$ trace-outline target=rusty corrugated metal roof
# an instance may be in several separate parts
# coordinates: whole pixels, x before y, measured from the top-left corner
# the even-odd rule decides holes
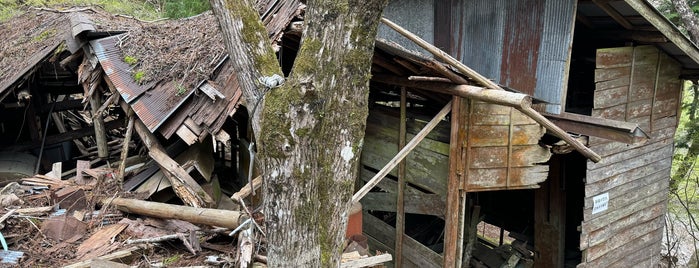
[[[161,77],[153,86],[136,84],[132,76],[132,67],[123,61],[123,53],[117,45],[120,41],[118,36],[91,41],[90,43],[106,74],[121,96],[130,106],[151,132],[158,130],[167,138],[171,137],[188,117],[203,130],[209,133],[217,133],[220,129],[228,116],[233,114],[236,110],[242,93],[239,88],[236,77],[228,61],[223,61],[213,70],[202,70],[211,73],[207,85],[221,93],[225,98],[212,101],[206,94],[193,95],[197,88],[184,88],[173,80]],[[258,6],[269,35],[273,41],[277,41],[293,18],[300,14],[303,4],[299,1],[259,0]],[[187,90],[183,96],[176,93],[183,89]],[[208,13],[201,16],[214,16]],[[210,25],[201,25],[201,27],[210,27]]]
[[[105,73],[114,85],[124,101],[130,103],[147,90],[149,88],[137,84],[132,77],[131,72],[131,67],[122,60],[123,57],[121,51],[116,45],[119,40],[120,36],[116,36],[112,37],[106,38],[91,41],[90,44],[93,52],[98,59]]]
[[[155,85],[141,85],[134,81],[130,65],[124,62],[122,53],[117,44],[122,36],[115,36],[96,40],[89,42],[105,73],[121,96],[124,101],[130,105],[136,114],[148,128],[152,132],[162,125],[192,94],[194,90],[185,90],[186,94],[179,93],[181,90],[175,81],[160,82]]]

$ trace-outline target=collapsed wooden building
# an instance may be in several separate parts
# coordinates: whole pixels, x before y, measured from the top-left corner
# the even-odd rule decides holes
[[[699,50],[645,1],[430,1],[392,0],[384,15],[450,55],[456,62],[434,50],[429,51],[390,28],[381,29],[373,60],[369,115],[357,187],[363,211],[363,229],[371,248],[394,253],[394,264],[403,267],[499,266],[509,261],[528,267],[652,266],[658,263],[675,131],[680,107],[681,80],[699,69]],[[147,193],[152,200],[171,201],[173,191],[187,205],[229,207],[228,199],[205,193],[200,184],[219,183],[225,194],[242,186],[254,176],[250,163],[254,155],[245,109],[241,109],[236,74],[232,73],[213,16],[208,13],[184,20],[151,23],[110,15],[93,9],[67,13],[33,11],[0,27],[0,102],[3,151],[27,158],[10,171],[27,176],[52,170],[51,163],[60,162],[68,169],[62,176],[74,176],[83,166],[73,166],[76,157],[94,166],[117,161],[125,190]],[[299,1],[257,1],[284,72],[290,71],[299,42],[303,4]],[[495,230],[495,236],[475,231],[477,226]],[[396,155],[406,160],[394,169],[386,165],[396,163]],[[22,23],[40,26],[17,32]],[[137,143],[129,135],[133,131],[141,138]]]

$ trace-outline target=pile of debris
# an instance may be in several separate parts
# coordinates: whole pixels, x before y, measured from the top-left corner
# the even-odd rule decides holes
[[[0,192],[0,206],[2,210],[0,237],[4,250],[0,255],[2,263],[26,266],[49,266],[88,267],[97,260],[101,262],[117,262],[123,265],[154,266],[186,266],[194,264],[218,265],[256,262],[255,266],[262,266],[266,263],[261,214],[252,214],[247,209],[242,212],[227,210],[198,208],[141,200],[145,195],[124,192],[114,176],[115,169],[98,168],[81,170],[80,175],[61,181],[59,169],[46,174],[23,179],[21,183],[13,182],[5,186]],[[237,193],[238,200],[242,201],[247,193]],[[235,238],[246,240],[239,247]],[[117,263],[112,263],[109,267],[121,267]]]

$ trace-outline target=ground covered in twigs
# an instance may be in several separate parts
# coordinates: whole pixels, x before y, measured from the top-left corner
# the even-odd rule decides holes
[[[58,267],[72,265],[71,267],[90,267],[89,261],[101,257],[111,268],[120,265],[144,267],[211,266],[215,267],[236,265],[237,261],[237,235],[229,237],[230,230],[192,224],[181,220],[159,219],[127,214],[109,205],[101,205],[99,201],[114,197],[119,197],[139,199],[141,197],[128,193],[123,193],[109,171],[97,171],[92,173],[99,178],[88,178],[85,184],[77,184],[72,180],[62,180],[40,175],[22,180],[22,184],[12,183],[0,191],[0,214],[3,214],[1,232],[7,243],[8,251],[24,255],[15,263],[1,263],[0,267]],[[265,248],[258,244],[253,247],[257,253]]]

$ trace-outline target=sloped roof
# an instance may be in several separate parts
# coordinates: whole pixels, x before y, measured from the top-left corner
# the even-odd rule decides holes
[[[612,1],[578,1],[578,19],[593,29],[602,31],[609,30],[620,30],[619,33],[625,32],[632,35],[636,43],[655,45],[682,64],[684,70],[699,70],[699,48],[693,43],[671,22],[666,18],[646,0],[616,0]]]
[[[137,22],[131,19],[116,17],[96,8],[81,8],[73,11],[69,10],[61,12],[37,9],[31,9],[0,24],[0,70],[0,101],[8,94],[11,87],[22,83],[36,66],[40,62],[65,50],[73,52],[80,48],[82,42],[78,36],[86,30],[91,30],[110,33],[117,29],[125,30],[133,26]],[[98,23],[93,23],[87,29],[81,22],[88,20]]]

